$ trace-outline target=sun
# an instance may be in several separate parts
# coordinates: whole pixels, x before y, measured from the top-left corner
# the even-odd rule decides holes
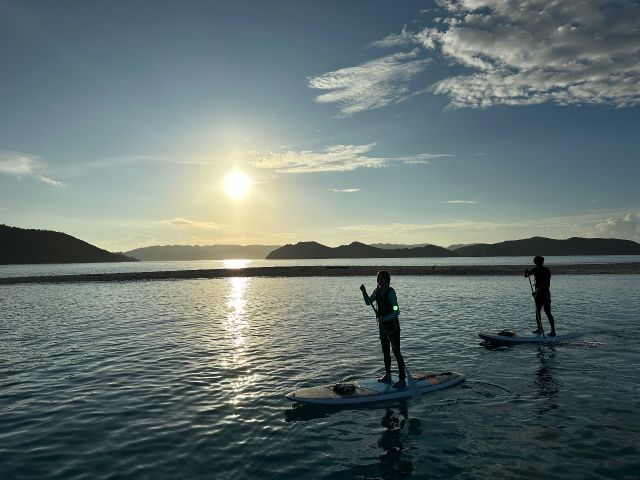
[[[240,171],[237,170],[230,173],[225,177],[224,186],[226,193],[232,198],[237,199],[241,199],[247,196],[251,188],[252,182],[249,176]]]

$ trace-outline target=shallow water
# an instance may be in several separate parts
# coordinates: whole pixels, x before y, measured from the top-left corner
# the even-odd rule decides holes
[[[389,259],[371,258],[349,259],[317,259],[285,260],[243,259],[184,261],[163,261],[84,263],[58,264],[32,264],[0,265],[0,278],[8,277],[106,273],[164,271],[230,268],[296,266],[355,266],[359,265],[430,266],[479,265],[532,265],[532,257],[510,256],[508,257],[490,257],[396,258]],[[547,265],[565,265],[640,262],[640,255],[595,255],[593,256],[547,256]]]
[[[585,331],[583,338],[566,345],[489,348],[477,339],[478,331],[514,328],[525,332],[534,329],[531,294],[525,278],[489,277],[394,277],[401,310],[403,352],[410,370],[457,371],[467,374],[466,384],[423,396],[422,402],[402,401],[365,407],[335,410],[305,407],[287,402],[283,394],[304,386],[377,375],[383,367],[375,323],[358,290],[361,281],[373,288],[373,278],[257,278],[93,284],[0,286],[0,460],[3,479],[26,478],[97,479],[124,478],[530,478],[636,478],[640,463],[640,360],[638,324],[640,275],[596,275],[553,277],[553,308],[559,331]]]

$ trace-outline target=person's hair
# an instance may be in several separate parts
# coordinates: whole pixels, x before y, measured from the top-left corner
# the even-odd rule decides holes
[[[382,278],[382,279],[386,280],[387,283],[390,283],[390,275],[388,272],[383,270],[384,271],[379,271],[376,278],[378,279]]]
[[[544,261],[544,257],[540,256],[535,256],[533,260],[534,264],[539,265],[543,265]]]

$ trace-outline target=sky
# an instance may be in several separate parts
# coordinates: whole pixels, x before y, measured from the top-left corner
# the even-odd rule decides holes
[[[451,245],[528,238],[610,237],[640,241],[640,1],[585,0],[581,2],[486,0],[398,1],[59,1],[0,0],[0,224],[61,231],[113,252],[154,245],[270,244],[316,241],[331,246],[353,242]],[[235,171],[240,182],[227,180]]]

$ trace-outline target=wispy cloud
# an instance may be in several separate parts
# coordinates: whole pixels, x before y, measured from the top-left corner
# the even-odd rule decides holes
[[[354,193],[360,191],[360,188],[348,188],[346,189],[332,189],[333,192],[344,193]]]
[[[420,154],[412,156],[402,157],[398,157],[394,159],[398,161],[402,161],[407,164],[430,164],[431,160],[444,157],[452,157],[452,154],[431,154],[427,153],[425,154]]]
[[[359,66],[344,68],[331,72],[309,78],[308,83],[310,88],[329,91],[316,97],[316,101],[322,103],[337,103],[343,115],[348,115],[367,110],[375,109],[401,102],[418,93],[409,88],[408,83],[418,74],[424,70],[429,60],[425,59],[417,59],[419,50],[415,49],[410,52],[402,52],[369,61]]]
[[[172,219],[162,220],[156,223],[182,228],[187,227],[191,228],[204,229],[212,229],[217,230],[225,227],[225,225],[214,223],[216,222],[203,222],[197,221],[181,218],[174,218]]]
[[[27,178],[34,178],[48,185],[56,187],[63,187],[67,185],[42,174],[46,169],[46,165],[42,162],[38,156],[12,151],[0,151],[0,174],[12,176],[18,179]]]
[[[593,212],[562,217],[553,217],[512,222],[469,221],[463,220],[444,223],[423,223],[366,224],[341,227],[341,230],[366,235],[373,231],[379,236],[403,235],[422,241],[433,236],[448,236],[453,232],[452,238],[459,238],[463,235],[467,236],[469,241],[481,241],[482,236],[488,235],[492,237],[499,235],[506,239],[524,238],[539,235],[541,231],[548,232],[544,235],[556,238],[567,238],[571,236],[596,237],[612,237],[640,241],[640,210],[623,212]]]
[[[37,175],[37,178],[43,182],[47,184],[58,188],[66,186],[66,184],[62,182],[54,180],[54,179],[47,177],[43,175]]]
[[[257,168],[272,169],[281,173],[305,173],[350,171],[360,168],[369,168],[382,167],[391,163],[398,162],[407,164],[428,163],[431,159],[448,156],[450,154],[419,154],[412,156],[392,157],[374,156],[370,155],[376,143],[362,145],[333,145],[319,152],[306,150],[300,151],[270,152],[265,153],[251,152],[257,159],[251,163]]]
[[[479,229],[488,228],[494,229],[503,224],[491,222],[483,222],[457,221],[459,222],[426,224],[406,223],[382,224],[370,224],[354,225],[341,227],[342,230],[351,231],[390,233],[396,233],[400,234],[412,232],[426,232],[440,230]],[[513,224],[508,225],[513,226]]]
[[[630,212],[622,217],[610,217],[601,222],[596,225],[596,230],[603,236],[611,238],[619,238],[640,240],[640,211],[638,212]]]
[[[595,104],[625,107],[640,105],[640,40],[636,27],[640,24],[640,5],[636,2],[621,2],[617,0],[583,0],[579,2],[550,2],[546,0],[438,0],[440,15],[433,18],[433,25],[416,32],[408,31],[405,25],[400,33],[390,35],[371,44],[382,48],[416,46],[421,48],[372,60],[359,66],[342,69],[312,78],[310,87],[334,90],[317,98],[318,102],[337,102],[343,114],[350,114],[399,102],[427,90],[450,99],[449,108],[486,108],[498,105],[530,105],[551,102],[561,105],[582,105]],[[443,57],[450,65],[464,68],[463,73],[440,80],[426,90],[411,90],[408,83],[424,70],[427,55]]]
[[[478,201],[468,200],[450,200],[446,201],[439,201],[438,203],[442,204],[453,205],[461,205],[476,204],[480,203]]]
[[[57,168],[57,171],[64,172],[65,176],[70,177],[80,177],[95,174],[96,171],[112,169],[119,169],[151,166],[151,168],[176,165],[183,166],[204,167],[220,165],[221,161],[217,158],[195,157],[176,155],[140,154],[138,155],[122,155],[99,158]],[[225,161],[230,160],[225,157]]]
[[[87,162],[82,165],[86,168],[92,169],[109,168],[124,165],[144,163],[160,163],[167,164],[190,165],[203,165],[205,166],[214,164],[212,160],[177,156],[146,154],[144,155],[116,156],[103,158]]]
[[[392,47],[414,45],[418,42],[416,34],[407,30],[406,25],[405,25],[402,30],[399,34],[393,34],[389,35],[381,40],[375,41],[371,43],[371,46],[382,48],[388,48]]]

